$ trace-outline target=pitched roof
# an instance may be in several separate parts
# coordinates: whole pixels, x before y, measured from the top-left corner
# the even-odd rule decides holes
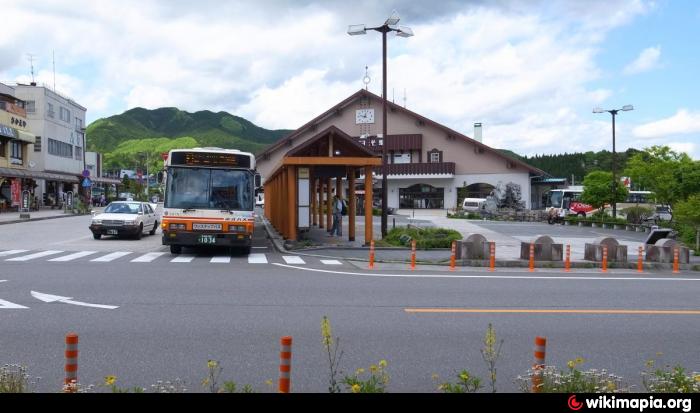
[[[390,110],[402,112],[414,117],[421,121],[444,131],[450,135],[460,139],[466,143],[470,143],[476,146],[523,167],[535,174],[549,176],[549,174],[518,159],[509,156],[476,140],[414,112],[392,102],[387,100],[387,105]],[[310,128],[318,124],[328,116],[333,114],[351,104],[361,97],[377,99],[381,101],[382,97],[361,88],[360,90],[337,104],[325,112],[303,125],[299,128],[276,143],[271,145],[261,152],[256,155],[256,159],[261,157],[276,150],[305,132]]]

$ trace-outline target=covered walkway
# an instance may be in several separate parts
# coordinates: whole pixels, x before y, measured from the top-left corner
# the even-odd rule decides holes
[[[365,244],[369,244],[373,237],[372,214],[372,169],[381,165],[381,158],[358,143],[338,128],[332,126],[312,137],[309,141],[285,154],[281,163],[269,177],[265,177],[265,215],[276,230],[289,240],[297,240],[300,231],[310,230],[315,227],[325,229],[329,232],[332,225],[332,201],[334,193],[347,200],[348,210],[348,231],[342,234],[350,241],[355,241],[356,201],[355,185],[357,176],[365,175],[364,211],[370,211],[365,216]],[[347,197],[344,186],[344,179],[347,184]]]

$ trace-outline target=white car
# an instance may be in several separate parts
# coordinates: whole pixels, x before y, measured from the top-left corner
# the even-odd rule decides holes
[[[116,201],[109,204],[102,213],[94,215],[90,226],[94,239],[99,240],[102,235],[127,236],[133,236],[137,239],[141,239],[144,230],[148,231],[150,235],[154,235],[158,227],[158,222],[155,207],[157,205],[144,202],[128,201]]]

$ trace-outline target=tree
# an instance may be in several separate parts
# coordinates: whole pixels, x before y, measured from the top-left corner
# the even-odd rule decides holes
[[[624,186],[620,184],[616,186],[616,190],[615,199],[610,199],[613,197],[612,190],[612,173],[603,171],[594,171],[585,176],[583,183],[584,190],[580,199],[585,203],[589,204],[597,209],[603,207],[607,204],[622,202],[626,199],[628,191]]]
[[[672,150],[667,146],[654,146],[632,156],[628,162],[624,173],[631,178],[633,183],[653,192],[657,202],[672,205],[688,196],[698,186],[697,179],[700,175],[700,167],[686,153],[678,153]]]
[[[696,236],[695,243],[695,251],[700,251],[700,193],[689,196],[687,200],[678,202],[673,212],[674,217],[680,224],[687,225],[695,229]]]

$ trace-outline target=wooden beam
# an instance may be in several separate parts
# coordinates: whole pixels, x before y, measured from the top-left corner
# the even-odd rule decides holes
[[[297,196],[297,185],[296,166],[288,166],[287,185],[288,196],[286,206],[288,213],[287,212],[288,237],[290,240],[297,241],[297,217],[298,213]]]
[[[381,157],[299,157],[285,157],[283,163],[285,165],[332,165],[363,166],[367,165],[374,166],[381,166]]]
[[[365,244],[369,246],[371,241],[373,238],[373,225],[372,202],[373,191],[372,190],[372,166],[365,166],[365,212]]]
[[[324,203],[324,191],[325,185],[323,179],[319,178],[319,190],[318,195],[319,199],[318,206],[318,224],[320,229],[323,229],[325,226],[323,212],[322,214]]]
[[[348,224],[349,228],[348,231],[349,241],[355,241],[355,220],[356,210],[355,187],[355,168],[349,166],[348,171]]]
[[[318,179],[314,176],[311,180],[311,192],[310,190],[311,198],[311,206],[312,222],[312,226],[318,226],[318,217],[317,213],[318,205],[318,188],[317,190]]]

